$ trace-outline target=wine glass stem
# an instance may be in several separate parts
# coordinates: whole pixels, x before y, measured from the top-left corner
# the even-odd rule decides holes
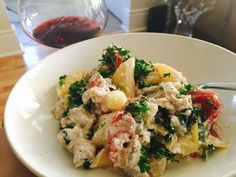
[[[178,20],[174,31],[175,35],[176,34],[182,35],[190,37],[192,37],[193,31],[193,25],[188,23],[183,23],[183,22],[179,20],[179,22]]]

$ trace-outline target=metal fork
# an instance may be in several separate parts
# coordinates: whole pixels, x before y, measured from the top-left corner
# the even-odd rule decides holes
[[[236,83],[204,83],[196,85],[199,86],[201,88],[208,89],[206,88],[218,89],[225,90],[236,91]]]

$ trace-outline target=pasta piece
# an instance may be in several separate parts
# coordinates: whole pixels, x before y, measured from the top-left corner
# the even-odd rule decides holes
[[[206,138],[206,143],[208,144],[212,144],[216,147],[218,147],[225,148],[229,146],[229,141],[227,140],[221,140],[210,135]]]
[[[178,136],[173,136],[172,141],[166,145],[167,149],[171,152],[175,154],[180,154],[184,156],[188,155],[192,153],[197,152],[199,146],[198,139],[198,127],[197,123],[193,125],[190,131],[190,133],[184,136],[176,137]]]
[[[115,85],[125,93],[127,97],[135,97],[135,85],[134,74],[135,62],[135,58],[130,58],[119,66],[112,77],[112,80]]]
[[[92,139],[92,141],[95,145],[102,146],[106,146],[108,143],[108,127],[111,123],[112,118],[114,117],[116,113],[109,113],[111,114],[106,114],[100,117],[99,121],[99,125],[98,129],[95,133]]]
[[[161,82],[162,80],[162,79],[158,71],[157,67],[154,67],[154,71],[149,73],[146,77],[143,78],[144,81],[152,84],[156,84]]]
[[[150,169],[149,174],[150,172],[151,177],[157,177],[161,176],[164,172],[166,168],[167,162],[166,158],[161,158],[163,159],[152,159],[150,163]]]
[[[155,69],[157,69],[159,73],[161,80],[161,81],[168,82],[184,82],[184,83],[186,82],[186,78],[182,75],[183,74],[179,72],[173,68],[165,64],[159,63],[155,63],[157,64],[154,64]]]
[[[109,159],[108,148],[106,147],[104,147],[97,155],[93,160],[90,167],[93,168],[100,168],[105,167],[112,166],[112,164],[110,160]]]

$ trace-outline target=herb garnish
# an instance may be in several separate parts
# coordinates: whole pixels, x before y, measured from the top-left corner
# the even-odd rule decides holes
[[[134,76],[136,81],[141,80],[142,75],[143,76],[147,76],[150,72],[154,71],[154,67],[152,63],[150,62],[148,63],[146,62],[142,59],[137,59],[136,57],[135,62],[135,67]]]
[[[137,82],[138,88],[140,88],[149,87],[153,84],[140,80],[138,81]]]
[[[173,154],[168,150],[164,147],[162,147],[158,149],[155,154],[155,158],[158,159],[166,158],[168,160],[174,160],[174,156],[175,158],[174,154]]]
[[[82,96],[86,89],[86,87],[88,83],[89,78],[87,77],[84,78],[79,81],[77,81],[70,85],[69,90],[69,98],[68,96],[69,102],[69,108],[72,108],[80,106],[82,104],[83,104],[82,100]]]
[[[144,116],[146,112],[150,109],[147,103],[147,98],[146,98],[142,96],[139,100],[134,101],[130,103],[125,107],[125,111],[130,112],[132,116],[133,116],[137,123],[141,123]]]
[[[149,166],[150,161],[150,157],[152,156],[156,158],[156,159],[160,159],[165,158],[168,160],[172,161],[176,161],[179,162],[175,159],[175,155],[171,153],[168,149],[166,149],[164,145],[158,142],[155,138],[156,137],[152,137],[151,140],[150,146],[148,147],[142,147],[141,150],[141,155],[138,165],[139,163],[140,170],[142,173],[147,172],[150,170],[150,164]]]
[[[169,77],[170,79],[171,73],[164,73],[163,76],[164,78]]]
[[[184,88],[179,88],[178,90],[180,94],[188,94],[190,92],[194,91],[194,86],[193,86],[190,84],[184,84]]]
[[[150,168],[150,164],[149,166],[150,160],[147,153],[147,149],[144,147],[142,147],[141,150],[140,149],[142,155],[140,157],[138,164],[140,168],[141,173],[148,172]]]
[[[61,86],[65,84],[65,82],[67,75],[63,75],[59,77],[59,86]]]
[[[155,137],[150,139],[152,140],[151,141],[150,146],[148,150],[148,154],[151,154],[149,155],[153,154],[156,159],[159,159],[166,158],[167,160],[176,161],[175,159],[175,155],[171,153],[167,148],[166,150],[166,147],[155,139]]]
[[[130,54],[129,56],[130,51],[125,49],[122,47],[118,46],[114,44],[111,45],[107,47],[109,48],[104,49],[103,52],[102,58],[98,60],[101,62],[101,65],[98,71],[103,77],[108,77],[112,75],[119,66],[121,64],[129,58],[130,58]]]

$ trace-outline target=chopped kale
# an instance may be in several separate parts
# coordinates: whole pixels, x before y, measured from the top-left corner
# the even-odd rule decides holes
[[[69,129],[73,129],[74,127],[74,125],[72,124],[68,124],[64,127],[63,128],[60,122],[60,128],[59,126],[60,130],[67,129],[65,128]],[[67,132],[62,132],[66,135],[67,135]]]
[[[66,109],[63,113],[63,115],[61,116],[66,117],[68,115],[69,109]]]
[[[67,146],[69,144],[71,140],[69,139],[68,139],[67,135],[68,135],[66,131],[64,129],[62,132],[64,135],[64,141]]]
[[[199,134],[198,132],[199,136],[199,140],[203,142],[205,142],[205,139],[208,133],[208,129],[206,123],[203,123],[199,122],[198,124]]]
[[[150,62],[148,63],[146,62],[142,59],[137,59],[136,57],[135,62],[135,67],[134,76],[136,81],[139,80],[140,80],[141,76],[147,76],[150,72],[154,71],[154,67],[152,63]]]
[[[180,121],[183,126],[189,131],[192,126],[193,125],[198,122],[199,117],[201,120],[202,114],[202,110],[197,107],[193,107],[193,109],[190,109],[188,110],[191,110],[191,112],[190,116],[186,116],[185,113],[188,109],[186,109],[180,111],[180,113],[178,115]]]
[[[150,160],[147,153],[147,149],[143,147],[141,149],[141,154],[142,154],[139,160],[138,164],[140,168],[141,173],[144,173],[149,171],[150,167],[149,162],[150,164]]]
[[[87,159],[85,159],[83,164],[83,168],[86,169],[90,169],[91,162]]]
[[[61,86],[65,84],[65,82],[67,75],[63,75],[59,77],[59,86]]]
[[[171,133],[176,133],[173,130],[173,129],[170,124],[171,123],[169,115],[169,111],[167,109],[160,106],[158,106],[158,110],[155,116],[155,121],[156,123],[161,125],[162,126]]]
[[[171,73],[164,73],[163,76],[164,78],[169,77],[170,79]]]
[[[158,149],[157,150],[155,153],[155,158],[158,159],[166,158],[168,160],[174,160],[174,156],[175,158],[174,154],[173,154],[168,150],[164,147],[162,147]]]
[[[66,128],[73,129],[74,127],[75,126],[71,124],[67,124],[64,128]]]
[[[69,108],[72,108],[80,106],[82,104],[83,104],[82,100],[82,96],[86,89],[86,86],[88,83],[89,78],[87,77],[85,78],[84,78],[79,81],[77,81],[71,84],[69,88],[69,98],[68,96],[69,102]]]
[[[164,137],[165,142],[170,142],[172,138],[172,134],[166,134]]]
[[[166,149],[164,148],[160,148],[155,154],[155,158],[158,159],[166,158],[165,157]]]
[[[185,83],[184,88],[179,88],[178,90],[180,94],[187,94],[193,91],[194,91],[194,86],[193,86],[190,84],[186,84]]]
[[[166,158],[166,159],[171,161],[175,161],[179,162],[175,159],[175,155],[169,151],[169,150],[165,148],[165,146],[156,140],[154,136],[153,138],[152,136],[150,144],[148,147],[142,147],[141,150],[141,154],[142,154],[140,158],[139,163],[140,170],[143,174],[143,172],[148,172],[150,168],[149,164],[150,162],[150,157],[156,157],[154,158],[159,159]]]
[[[91,99],[89,99],[87,103],[83,105],[84,109],[89,112],[90,112],[95,108],[95,104],[93,103]]]
[[[212,144],[208,144],[206,148],[203,149],[202,158],[205,160],[207,160],[209,156],[209,154],[210,154],[215,150],[215,146]]]
[[[93,138],[94,132],[94,128],[93,127],[91,128],[90,129],[87,133],[86,135],[86,139],[91,140]]]
[[[125,49],[122,47],[118,46],[114,44],[110,46],[107,47],[109,48],[104,49],[103,52],[102,58],[98,60],[101,62],[101,66],[98,71],[103,77],[110,77],[115,71],[119,66],[119,65],[125,61],[129,58],[130,58],[130,54],[129,56],[130,51]]]
[[[149,87],[153,84],[140,80],[138,81],[137,82],[138,88],[140,88]]]
[[[150,146],[148,150],[148,154],[151,154],[149,155],[153,154],[156,159],[160,159],[165,158],[168,160],[175,160],[175,155],[171,153],[168,149],[166,149],[164,145],[157,141],[155,140],[157,139],[153,138],[151,140]]]
[[[141,99],[132,102],[128,104],[125,108],[125,109],[126,112],[130,112],[132,116],[133,116],[137,123],[141,123],[144,116],[146,112],[150,109],[147,103],[147,98],[143,97],[139,98]]]

